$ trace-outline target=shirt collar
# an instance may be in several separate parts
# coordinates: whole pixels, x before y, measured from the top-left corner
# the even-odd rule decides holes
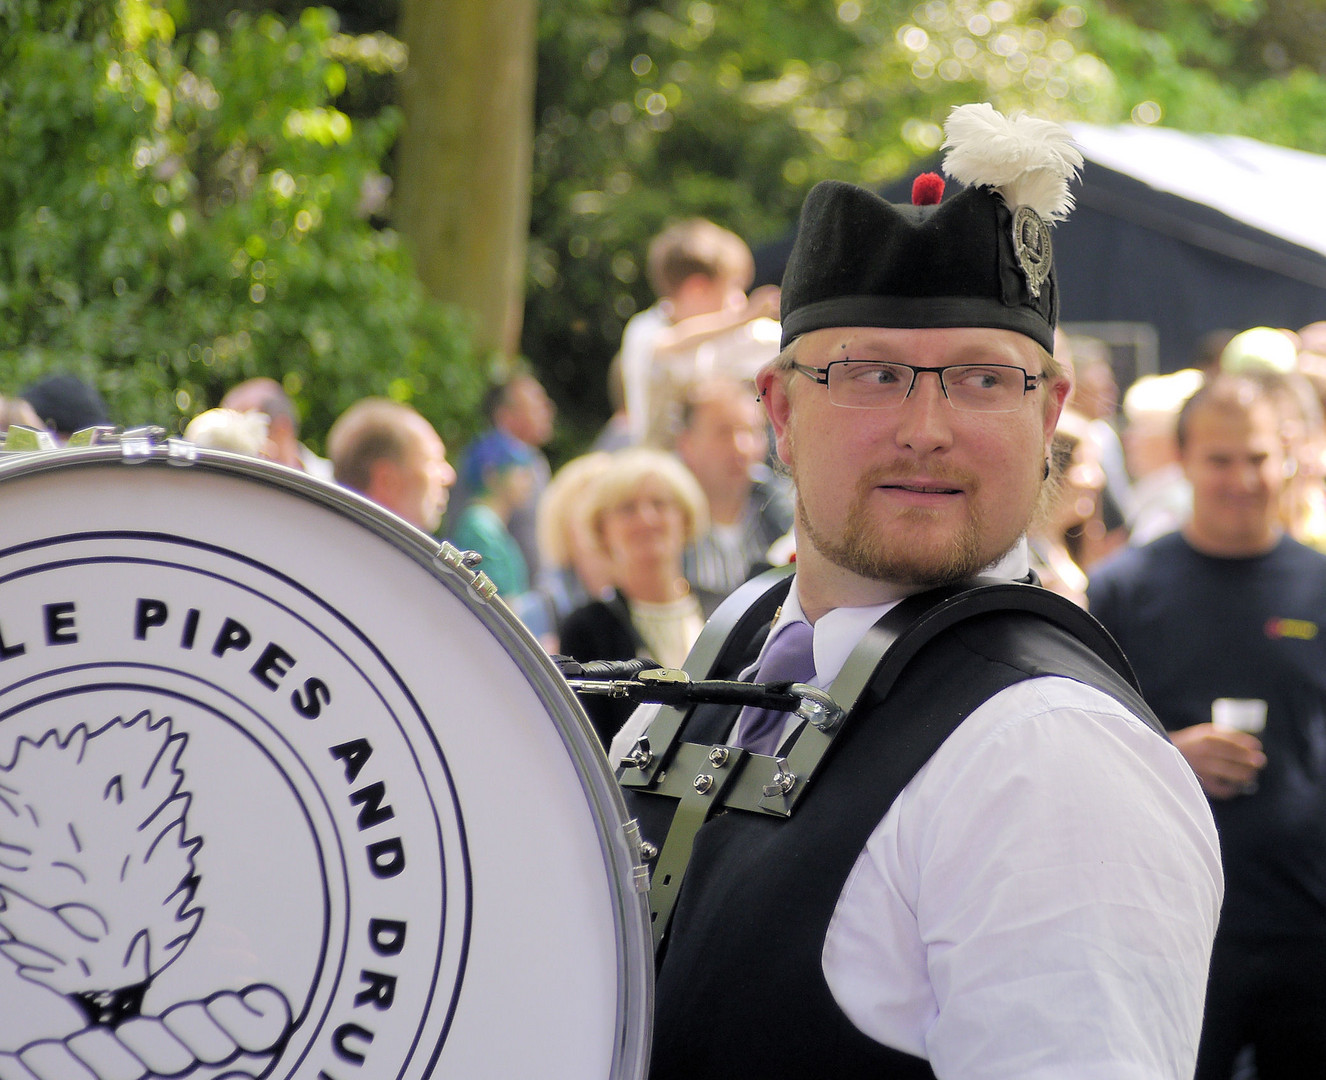
[[[852,651],[874,623],[900,601],[896,599],[884,603],[857,607],[840,607],[827,612],[814,625],[813,647],[816,675],[813,684],[821,688],[827,688],[837,676]],[[984,571],[983,575],[1009,580],[1025,578],[1029,571],[1027,540],[1023,536],[1007,553]],[[793,621],[807,621],[799,601],[796,577],[775,619],[760,655],[761,661],[765,651],[784,626]]]

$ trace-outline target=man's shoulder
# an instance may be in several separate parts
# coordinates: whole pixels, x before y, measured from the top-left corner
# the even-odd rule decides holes
[[[472,501],[463,507],[456,519],[452,534],[452,541],[460,546],[473,538],[489,538],[499,531],[503,531],[500,519],[492,509],[480,502]]]
[[[1093,617],[1066,603],[1064,617],[1016,609],[1000,611],[956,628],[956,643],[971,659],[993,663],[1020,673],[1025,678],[1060,676],[1103,690],[1133,710],[1145,709],[1129,679],[1127,661]]]
[[[620,619],[626,612],[624,602],[616,595],[610,598],[593,598],[573,610],[567,615],[565,623],[568,627],[573,626],[600,624],[607,618]]]
[[[1326,554],[1289,536],[1285,536],[1272,553],[1274,557],[1285,562],[1304,572],[1326,575]]]
[[[633,344],[644,338],[651,338],[671,322],[666,312],[660,304],[657,303],[632,315],[623,327],[623,344]]]
[[[903,631],[891,649],[908,658],[900,673],[895,662],[880,664],[872,678],[872,701],[883,702],[903,694],[930,708],[942,700],[945,709],[969,711],[1015,683],[1046,677],[1062,677],[1103,691],[1135,715],[1149,718],[1149,712],[1132,684],[1129,666],[1113,640],[1089,614],[1065,600],[1063,613],[1052,608],[1011,606],[975,611],[951,625],[945,617],[925,620]]]
[[[1123,587],[1140,584],[1166,584],[1172,581],[1179,566],[1218,568],[1224,563],[1244,565],[1269,571],[1273,569],[1305,576],[1305,580],[1326,581],[1326,554],[1285,535],[1264,556],[1241,559],[1225,559],[1203,556],[1178,532],[1173,532],[1142,545],[1123,547],[1091,569],[1089,595],[1103,587]]]
[[[606,599],[593,599],[570,612],[559,627],[562,651],[581,661],[608,659],[624,659],[634,654],[638,636],[631,625],[629,610],[619,595]]]
[[[1168,566],[1173,567],[1175,560],[1185,558],[1192,550],[1179,532],[1172,532],[1140,545],[1126,545],[1105,558],[1091,569],[1089,576],[1090,585],[1088,591],[1106,584],[1118,584],[1142,579]]]

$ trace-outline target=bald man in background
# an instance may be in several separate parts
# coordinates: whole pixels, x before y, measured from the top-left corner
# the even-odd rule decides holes
[[[334,423],[328,435],[328,448],[336,482],[358,492],[424,532],[432,533],[439,527],[447,503],[449,487],[456,482],[456,472],[446,460],[444,444],[431,424],[412,407],[384,398],[365,398],[350,406]]]

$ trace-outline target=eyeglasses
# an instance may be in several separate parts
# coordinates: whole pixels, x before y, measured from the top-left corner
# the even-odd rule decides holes
[[[1031,375],[1022,367],[996,364],[973,364],[936,367],[919,367],[906,364],[848,360],[832,361],[822,369],[794,363],[793,368],[819,384],[827,386],[830,402],[841,407],[868,409],[898,408],[910,395],[920,373],[935,373],[946,398],[952,407],[961,411],[984,412],[1011,412],[1020,408],[1025,394],[1034,389],[1046,378],[1043,374]]]

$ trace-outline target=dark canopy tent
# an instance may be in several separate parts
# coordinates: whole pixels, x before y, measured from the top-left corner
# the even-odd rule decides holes
[[[1052,231],[1061,290],[1061,320],[1066,329],[1092,333],[1114,344],[1122,382],[1147,371],[1169,371],[1194,364],[1206,335],[1264,325],[1297,329],[1326,316],[1326,158],[1238,137],[1193,135],[1152,127],[1069,125],[1086,159],[1080,182],[1073,186],[1077,209]],[[757,282],[779,281],[791,244],[791,236],[756,250]],[[909,200],[912,174],[882,190],[893,201]],[[915,171],[939,170],[938,158],[919,165]]]

